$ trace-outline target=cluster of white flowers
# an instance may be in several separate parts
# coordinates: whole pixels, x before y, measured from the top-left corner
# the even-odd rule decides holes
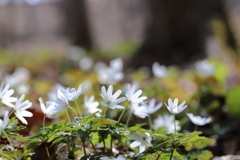
[[[110,65],[108,68],[104,63],[98,62],[95,66],[96,70],[98,74],[98,79],[99,83],[104,84],[115,84],[123,79],[124,75],[122,71],[123,69],[123,64],[122,60],[123,59],[117,58],[110,61]]]
[[[14,113],[16,116],[22,123],[27,124],[28,124],[25,118],[23,117],[32,117],[33,115],[32,113],[26,110],[32,106],[32,103],[27,100],[23,102],[25,95],[23,95],[19,98],[13,97],[14,91],[13,89],[9,89],[9,86],[11,85],[7,84],[4,88],[4,84],[2,83],[1,82],[0,93],[0,99],[2,103],[9,107],[13,109],[11,113],[15,112]],[[5,112],[4,118],[5,116],[5,118],[3,122],[1,120],[2,124],[1,127],[2,131],[6,126],[8,121],[8,117],[11,115],[8,115],[8,112]],[[15,105],[13,104],[15,101]],[[7,116],[6,115],[7,113]]]

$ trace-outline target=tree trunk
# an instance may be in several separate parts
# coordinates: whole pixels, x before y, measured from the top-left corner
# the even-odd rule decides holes
[[[68,35],[73,45],[80,46],[86,49],[90,49],[92,46],[91,33],[90,35],[88,20],[86,6],[86,1],[84,0],[64,0],[61,7],[63,9],[65,17],[65,22],[67,35]]]
[[[224,7],[223,1],[219,0],[153,0],[149,0],[150,6],[150,11],[152,19],[150,24],[146,31],[146,35],[144,40],[142,44],[131,60],[129,65],[134,68],[137,68],[141,66],[151,66],[153,62],[157,61],[161,64],[168,65],[177,64],[175,65],[183,66],[193,60],[205,57],[206,56],[205,49],[205,40],[208,33],[207,27],[207,23],[213,16],[217,15],[222,18],[224,23],[226,24],[229,36],[229,44],[230,42],[234,48],[235,44],[235,40],[232,35],[229,25]]]

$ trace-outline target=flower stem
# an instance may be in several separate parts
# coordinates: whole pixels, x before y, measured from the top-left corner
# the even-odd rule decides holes
[[[172,160],[172,157],[174,152],[174,148],[173,148],[171,153],[170,158],[169,160]]]
[[[85,139],[82,139],[83,145],[84,156],[86,156],[86,152],[85,143]]]
[[[46,115],[44,113],[43,124],[43,132],[45,129],[45,121]]]
[[[4,129],[3,132],[5,135],[8,141],[13,148],[14,148],[14,147],[6,132],[5,131]]]
[[[132,111],[130,111],[130,113],[126,123],[127,128],[128,127],[130,119],[132,115]]]
[[[83,117],[81,113],[80,107],[78,105],[77,101],[75,99],[75,103],[78,109],[79,113],[80,116]]]
[[[90,138],[91,137],[88,138],[91,145],[95,152],[97,153],[97,151]]]
[[[148,115],[149,127],[151,129],[153,129],[152,121],[151,116],[152,115]]]
[[[105,120],[106,118],[107,108],[109,107],[106,107],[104,114]]]
[[[124,109],[121,114],[118,120],[118,124],[119,123],[126,109]]]
[[[68,105],[69,108],[73,110],[73,111],[76,115],[78,118],[78,115],[76,111],[70,106]],[[82,117],[82,116],[81,115],[81,117]]]
[[[66,111],[69,122],[71,122],[70,116],[68,111],[66,107]]]
[[[106,146],[104,136],[102,135],[103,142],[104,148],[104,153],[106,150]]]
[[[176,136],[176,118],[174,113],[174,133]]]

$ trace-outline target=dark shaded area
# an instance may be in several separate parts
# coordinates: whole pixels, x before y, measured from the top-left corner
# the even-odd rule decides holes
[[[87,13],[86,4],[85,0],[63,0],[60,5],[64,15],[65,23],[66,33],[73,45],[84,47],[86,49],[91,49],[92,47],[92,42],[90,32],[90,30],[87,17]]]
[[[151,22],[146,31],[146,35],[144,40],[140,47],[135,54],[131,60],[130,65],[132,67],[137,68],[141,66],[151,66],[153,62],[157,61],[162,64],[166,65],[170,65],[174,64],[184,66],[185,64],[198,59],[204,58],[206,55],[205,41],[210,32],[209,31],[208,22],[213,18],[218,18],[222,20],[226,27],[227,35],[227,41],[226,43],[236,50],[236,42],[231,29],[228,19],[223,0],[214,0],[210,1],[206,0],[171,0],[167,1],[163,0],[149,0],[151,17],[152,17]]]

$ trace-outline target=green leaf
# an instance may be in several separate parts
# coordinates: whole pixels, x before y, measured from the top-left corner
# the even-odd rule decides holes
[[[240,114],[240,100],[239,96],[240,94],[240,85],[238,86],[237,86],[228,92],[226,96],[226,103],[228,108],[228,112],[233,116],[237,118],[239,118]]]

